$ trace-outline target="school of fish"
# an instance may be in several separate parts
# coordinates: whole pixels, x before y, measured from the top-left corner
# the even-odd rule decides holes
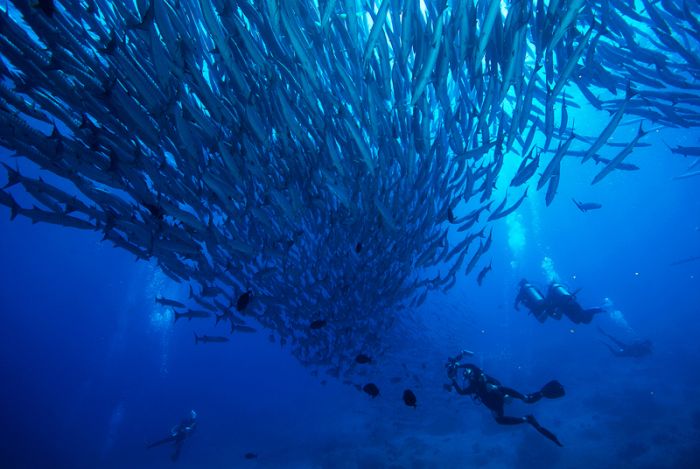
[[[477,266],[491,244],[490,224],[518,209],[531,185],[545,190],[550,205],[562,180],[562,160],[570,156],[603,165],[593,184],[616,170],[637,169],[624,161],[652,126],[700,127],[700,4],[695,0],[556,0],[512,1],[490,0],[264,0],[10,1],[0,7],[0,144],[12,154],[1,158],[8,177],[0,199],[12,216],[102,233],[104,239],[142,259],[153,260],[173,281],[190,283],[190,310],[178,300],[156,299],[178,310],[175,317],[200,320],[213,314],[243,331],[255,331],[248,323],[264,327],[300,360],[337,376],[352,373],[358,357],[381,354],[383,334],[405,310],[421,305],[430,290],[447,290]],[[586,135],[586,126],[569,119],[567,108],[586,104],[598,109],[605,128],[595,135]],[[519,165],[507,198],[494,201],[494,186],[507,159]],[[610,140],[624,117],[642,118],[635,138],[620,144]],[[700,147],[674,147],[671,152],[700,157]],[[195,335],[195,342],[225,342],[225,338]],[[43,178],[27,174],[29,162],[42,170]],[[406,405],[415,405],[415,398],[405,394]],[[484,262],[479,284],[490,268]]]

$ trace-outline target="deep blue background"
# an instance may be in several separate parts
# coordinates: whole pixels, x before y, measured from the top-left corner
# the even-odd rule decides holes
[[[678,130],[652,134],[643,140],[654,145],[636,150],[629,159],[643,169],[634,173],[615,172],[597,186],[588,185],[598,168],[569,158],[564,161],[559,194],[550,208],[544,208],[543,193],[532,194],[517,213],[497,223],[491,253],[494,268],[479,288],[474,277],[462,278],[449,294],[434,293],[419,311],[409,312],[389,341],[393,347],[358,381],[375,381],[383,391],[375,400],[336,380],[313,376],[263,333],[233,336],[228,344],[194,345],[192,333],[219,334],[210,321],[172,324],[166,311],[153,302],[157,294],[185,299],[186,288],[173,284],[151,265],[100,241],[100,234],[9,219],[9,210],[0,207],[0,467],[12,468],[171,467],[168,448],[145,449],[146,443],[162,437],[193,407],[199,414],[199,430],[183,449],[179,467],[544,467],[689,467],[700,459],[700,286],[700,262],[670,267],[670,262],[700,253],[700,179],[671,180],[693,161],[670,153],[662,141],[697,146],[698,135]],[[559,449],[528,428],[498,427],[484,408],[442,390],[444,357],[465,347],[476,351],[475,361],[506,384],[528,392],[557,377],[567,388],[566,398],[540,403],[530,410],[515,403],[508,409],[516,416],[531,411],[566,444]],[[596,306],[609,298],[625,318],[627,329],[608,315],[596,318],[593,325],[576,327],[565,320],[541,324],[512,306],[519,278],[525,277],[545,288],[549,278],[541,263],[548,256],[561,280],[576,289],[584,306]],[[614,359],[600,342],[595,324],[624,339],[651,338],[655,353],[643,360]],[[403,387],[414,388],[420,402],[416,410],[404,406],[400,398]],[[580,213],[570,198],[603,203],[600,211]],[[631,125],[616,135],[617,141],[630,138],[635,129]],[[248,450],[260,454],[253,462],[242,458]],[[511,248],[520,226],[521,249]],[[3,152],[2,161],[13,161]]]

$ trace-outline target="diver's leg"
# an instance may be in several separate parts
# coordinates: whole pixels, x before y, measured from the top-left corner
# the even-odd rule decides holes
[[[543,396],[540,390],[530,394],[528,394],[522,399],[521,400],[526,403],[531,404],[536,402],[540,400]]]
[[[528,396],[524,395],[516,390],[513,389],[508,387],[502,386],[501,385],[500,390],[500,391],[509,396],[523,401],[527,402]]]
[[[182,446],[182,441],[176,442],[175,449],[171,456],[171,460],[176,462],[179,458]]]
[[[605,311],[604,309],[597,307],[591,308],[582,310],[580,316],[580,323],[588,324],[591,323],[594,316]]]
[[[510,388],[501,387],[501,390],[505,393],[526,403],[531,404],[538,401],[544,397],[551,399],[560,397],[564,395],[564,390],[562,385],[558,381],[554,380],[544,385],[541,390],[525,395],[522,394]]]
[[[561,447],[563,446],[559,441],[557,437],[550,431],[543,427],[538,423],[533,415],[529,415],[524,419],[529,423],[540,433],[554,443]]]
[[[496,422],[503,425],[514,425],[526,423],[529,421],[524,417],[519,417],[505,416],[495,416]]]
[[[602,334],[608,338],[621,348],[627,347],[625,346],[627,345],[617,339],[611,335],[605,332],[602,328],[598,327],[598,331]]]
[[[161,440],[159,440],[148,445],[147,444],[147,449],[149,449],[158,446],[168,443],[169,443],[175,440],[175,436],[169,436]]]
[[[622,355],[619,350],[619,349],[614,348],[608,344],[604,342],[602,342],[610,351],[613,355],[617,356],[621,356]]]

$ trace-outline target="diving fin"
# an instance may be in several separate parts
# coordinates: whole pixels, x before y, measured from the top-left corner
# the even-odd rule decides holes
[[[563,386],[556,380],[552,380],[544,385],[540,391],[542,396],[550,399],[554,399],[559,398],[565,395],[565,391]]]
[[[545,428],[540,425],[534,417],[533,415],[527,415],[526,418],[527,422],[531,424],[537,431],[548,439],[556,444],[561,447],[563,447],[562,443],[558,439],[552,432]]]

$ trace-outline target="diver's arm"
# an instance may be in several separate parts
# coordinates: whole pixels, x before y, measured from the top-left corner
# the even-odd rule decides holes
[[[466,364],[460,364],[456,362],[459,362],[465,356],[473,356],[474,352],[468,350],[462,349],[456,357],[447,359],[452,363],[456,364],[458,368],[464,368],[470,365]]]
[[[169,436],[165,438],[149,444],[147,446],[148,449],[168,443],[175,441],[176,437],[172,435]]]
[[[452,385],[458,394],[463,395],[467,395],[471,394],[470,390],[470,386],[464,387],[464,388],[460,386],[454,378],[452,378]]]

